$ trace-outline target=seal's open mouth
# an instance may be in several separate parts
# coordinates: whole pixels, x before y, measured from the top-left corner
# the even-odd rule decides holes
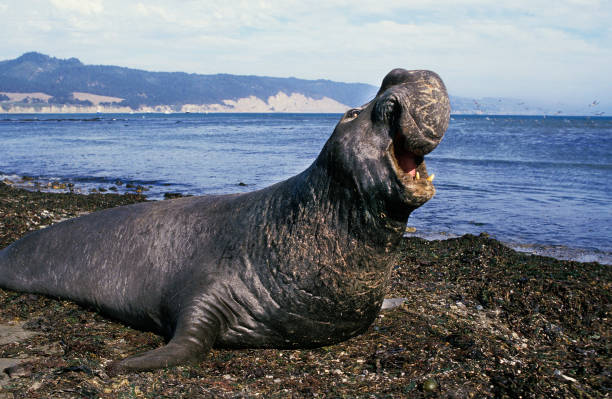
[[[389,149],[389,152],[393,161],[396,172],[404,184],[415,183],[429,184],[433,181],[434,175],[429,176],[425,165],[424,158],[411,152],[407,145],[404,135],[398,132],[395,136]]]

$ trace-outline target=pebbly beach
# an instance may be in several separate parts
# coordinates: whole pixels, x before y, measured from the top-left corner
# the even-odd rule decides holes
[[[162,338],[151,333],[134,330],[73,303],[37,295],[0,290],[0,368],[0,395],[7,397],[196,397],[443,397],[605,397],[611,389],[610,366],[610,266],[567,261],[516,252],[483,234],[438,241],[410,238],[404,239],[389,285],[385,309],[365,333],[341,344],[310,350],[214,350],[199,364],[109,378],[103,369],[109,360],[161,346]],[[99,210],[148,200],[141,194],[84,194],[29,191],[0,182],[0,249],[28,233],[62,220]]]

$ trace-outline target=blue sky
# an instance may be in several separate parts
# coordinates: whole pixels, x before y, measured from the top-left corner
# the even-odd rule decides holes
[[[612,105],[612,0],[559,0],[555,1],[519,0],[504,2],[477,0],[364,1],[352,0],[299,1],[286,0],[256,1],[212,0],[208,1],[46,0],[0,0],[0,59],[11,59],[31,50],[62,58],[76,57],[88,64],[118,65],[156,71],[246,74],[313,79],[322,78],[348,82],[363,82],[377,85],[391,68],[432,69],[442,76],[451,94],[474,97],[512,97],[549,103],[586,104],[598,99],[604,108]]]

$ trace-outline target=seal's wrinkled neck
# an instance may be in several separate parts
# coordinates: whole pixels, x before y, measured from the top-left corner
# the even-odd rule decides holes
[[[250,215],[257,214],[264,218],[251,223],[252,228],[243,245],[249,250],[246,256],[251,264],[266,264],[269,269],[257,275],[271,296],[297,314],[301,314],[305,305],[317,307],[321,311],[308,317],[327,323],[338,323],[341,317],[347,325],[345,333],[349,336],[355,335],[374,318],[382,302],[392,263],[393,247],[400,241],[405,224],[397,223],[376,212],[377,208],[372,206],[370,199],[334,179],[321,165],[315,162],[307,170],[288,180],[263,190],[257,194],[261,200],[258,205],[260,212],[249,211]],[[258,199],[250,195],[251,200]]]
[[[301,174],[286,182],[295,185],[291,191],[294,196],[292,208],[296,217],[295,222],[322,230],[328,230],[339,237],[340,243],[346,245],[348,250],[354,249],[354,245],[362,245],[370,247],[386,247],[400,239],[405,227],[408,214],[402,223],[389,218],[382,202],[378,201],[376,197],[360,190],[349,181],[339,181],[329,169],[329,165],[321,161],[325,157],[320,157],[313,165]],[[351,240],[356,240],[357,244]]]

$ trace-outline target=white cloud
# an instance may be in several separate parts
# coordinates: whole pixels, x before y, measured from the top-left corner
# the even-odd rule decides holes
[[[377,2],[353,0],[329,0],[316,4],[295,0],[248,1],[244,0],[173,1],[151,0],[131,3],[123,0],[5,0],[0,35],[11,38],[0,50],[0,59],[11,58],[29,50],[36,50],[60,57],[78,57],[87,63],[112,64],[156,70],[215,73],[219,72],[357,81],[375,84],[393,67],[428,68],[439,72],[456,94],[477,95],[515,95],[528,92],[538,95],[554,91],[560,96],[572,97],[578,95],[568,82],[579,82],[580,91],[603,91],[611,86],[608,67],[612,62],[612,4],[608,1],[584,0],[558,0],[552,7],[548,1],[524,0],[502,3],[485,0],[382,0]]]
[[[57,8],[61,10],[71,11],[77,13],[86,15],[97,14],[101,13],[103,10],[102,0],[51,0],[51,3]]]
[[[161,6],[149,4],[138,3],[136,6],[136,11],[139,16],[145,18],[159,18],[167,22],[176,22],[177,18],[170,10]]]

